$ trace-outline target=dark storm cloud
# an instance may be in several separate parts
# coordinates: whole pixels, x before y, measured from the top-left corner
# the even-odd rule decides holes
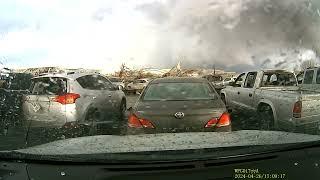
[[[241,1],[229,0],[221,1],[215,0],[201,1],[203,6],[199,6],[196,1],[177,1],[174,8],[162,3],[157,2],[141,5],[137,9],[143,12],[163,29],[166,29],[166,33],[158,32],[158,39],[164,38],[168,39],[167,44],[159,43],[157,47],[157,58],[161,55],[172,58],[165,60],[161,59],[161,64],[166,64],[171,65],[175,60],[172,59],[182,54],[188,57],[183,64],[199,66],[199,62],[207,64],[222,64],[229,68],[233,67],[236,69],[247,69],[245,66],[257,68],[267,63],[263,62],[266,58],[264,55],[276,53],[283,49],[298,49],[302,48],[311,49],[319,48],[319,43],[320,39],[318,33],[320,11],[318,10],[319,4],[315,5],[316,0],[312,1],[307,1],[299,0],[295,1],[287,0],[283,1],[273,0],[245,0]],[[281,56],[285,58],[286,54],[284,51]],[[282,65],[291,61],[286,62],[281,62]],[[234,66],[239,63],[241,66]],[[203,2],[208,2],[204,6]]]

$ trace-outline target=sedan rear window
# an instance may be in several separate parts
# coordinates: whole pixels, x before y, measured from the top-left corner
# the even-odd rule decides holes
[[[212,95],[214,92],[207,83],[159,83],[157,84],[151,84],[146,90],[143,100],[149,101],[150,100],[156,101],[157,100],[202,100],[213,99]]]
[[[32,94],[41,95],[59,95],[63,94],[67,92],[67,80],[63,78],[53,77],[46,77],[44,78],[40,78],[34,79],[32,80],[31,91]]]

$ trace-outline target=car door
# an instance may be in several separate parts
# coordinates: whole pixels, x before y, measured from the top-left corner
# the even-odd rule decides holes
[[[91,75],[87,75],[77,78],[77,81],[83,89],[81,93],[81,94],[83,98],[79,99],[80,103],[84,104],[88,104],[88,108],[97,109],[101,112],[102,112],[106,111],[112,107],[111,99],[113,94],[110,90],[111,86],[113,86],[114,87],[112,83],[102,76],[97,74],[93,74]]]
[[[238,108],[241,107],[239,99],[240,93],[241,90],[243,85],[246,73],[243,73],[238,76],[238,77],[232,85],[233,86],[229,86],[225,89],[226,93],[226,98],[228,102],[228,105],[234,108]]]
[[[240,100],[239,105],[240,105],[245,109],[254,110],[253,106],[254,102],[254,95],[255,87],[254,89],[255,81],[257,76],[257,72],[248,72],[245,81],[243,85],[243,88],[240,88],[237,93],[238,94],[239,102]]]

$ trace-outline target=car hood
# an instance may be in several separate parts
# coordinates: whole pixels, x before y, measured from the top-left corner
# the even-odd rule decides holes
[[[273,131],[243,130],[244,131],[226,132],[212,132],[178,133],[150,134],[137,135],[119,136],[112,135],[94,136],[69,139],[57,141],[29,148],[25,149],[15,150],[15,152],[28,154],[43,155],[78,155],[85,154],[118,153],[143,152],[155,152],[173,150],[195,150],[200,149],[241,146],[268,145],[298,143],[316,141],[320,141],[320,136]]]

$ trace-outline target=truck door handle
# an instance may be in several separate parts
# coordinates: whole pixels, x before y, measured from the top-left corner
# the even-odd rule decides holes
[[[238,96],[240,93],[241,92],[237,92]]]
[[[249,93],[249,97],[252,97],[252,93]]]
[[[109,94],[108,97],[111,97],[111,94]]]

